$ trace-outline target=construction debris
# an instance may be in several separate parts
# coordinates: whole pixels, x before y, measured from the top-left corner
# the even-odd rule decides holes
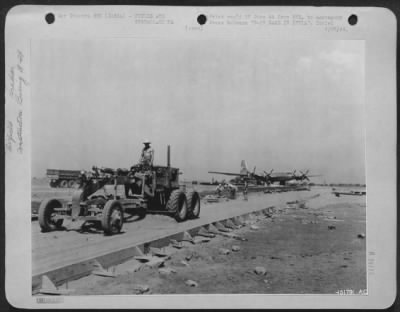
[[[187,285],[191,287],[198,287],[198,283],[192,280],[188,280],[184,283]]]
[[[236,234],[232,233],[218,233],[221,235],[225,237],[231,238],[242,241],[247,241],[247,239]]]
[[[165,250],[157,248],[153,248],[151,247],[150,249],[152,254],[155,256],[161,257],[165,257],[169,258],[170,256],[170,254],[165,251]]]
[[[141,262],[137,261],[136,261],[125,271],[128,272],[133,273],[139,271],[143,264]],[[118,267],[117,268],[118,270]]]
[[[106,277],[115,277],[115,274],[112,272],[107,271],[109,270],[104,269],[102,265],[97,261],[95,260],[93,264],[94,270],[92,272],[93,275],[96,275]]]
[[[208,232],[214,234],[219,234],[219,232],[218,230],[213,224],[209,224],[208,227]]]
[[[171,268],[161,268],[158,270],[159,274],[164,275],[170,275],[172,273],[177,273],[177,271]]]
[[[228,255],[230,252],[230,250],[225,248],[220,248],[219,251],[220,254],[224,255]]]
[[[240,251],[240,246],[234,245],[233,245],[231,249],[233,249],[231,250],[235,252]]]
[[[183,235],[183,239],[182,237],[181,241],[187,241],[193,243],[193,239],[191,235],[187,232],[184,232]]]
[[[249,215],[248,213],[248,218],[251,219],[256,219],[257,217],[254,213],[250,213]]]
[[[231,229],[226,228],[224,225],[219,222],[216,222],[214,225],[217,230],[221,232],[231,232]]]
[[[237,229],[238,227],[229,219],[225,221],[224,225],[226,228],[233,229]]]
[[[164,258],[154,257],[149,261],[144,264],[144,265],[149,267],[151,268],[160,267],[164,265],[164,262],[167,260]]]
[[[193,239],[193,244],[197,244],[205,242],[208,242],[212,239],[205,237],[199,236],[195,236]]]
[[[252,225],[256,223],[256,220],[247,220],[243,223],[246,225]]]
[[[233,218],[233,223],[239,228],[243,227],[244,226],[244,222],[243,218],[241,218],[240,216],[238,217]]]
[[[141,294],[149,291],[150,289],[151,288],[147,285],[143,285],[137,284],[139,285],[135,285],[132,287],[133,289],[136,293],[137,294]]]
[[[254,268],[254,272],[258,275],[264,275],[266,274],[266,270],[265,268],[261,266],[258,266]]]
[[[197,236],[202,236],[210,238],[214,238],[216,236],[215,234],[208,231],[203,227],[201,227],[197,234]]]
[[[158,267],[163,266],[164,262],[171,256],[164,257],[152,256],[142,255],[144,256],[136,256],[133,258],[141,262],[144,262],[144,265],[152,268],[154,267]]]
[[[153,256],[143,255],[139,256],[134,256],[134,260],[135,259],[142,262],[148,262],[154,258]]]
[[[171,242],[171,246],[175,248],[180,249],[184,247],[183,243],[181,242],[179,242],[175,240],[171,239],[170,242]]]

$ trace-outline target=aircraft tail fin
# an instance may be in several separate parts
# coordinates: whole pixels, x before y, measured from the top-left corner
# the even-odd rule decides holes
[[[249,171],[248,170],[247,165],[245,160],[242,160],[241,163],[241,169],[240,173],[243,175],[247,175]]]

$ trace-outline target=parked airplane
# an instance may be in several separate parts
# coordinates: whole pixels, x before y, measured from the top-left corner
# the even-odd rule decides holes
[[[296,169],[292,172],[278,172],[274,173],[272,169],[269,173],[264,170],[264,175],[259,175],[255,173],[256,166],[252,173],[247,168],[246,160],[242,160],[240,173],[223,172],[209,171],[209,173],[220,174],[225,175],[236,176],[236,178],[232,179],[230,183],[238,184],[242,184],[246,179],[250,183],[259,184],[257,185],[268,184],[272,184],[277,182],[281,185],[285,185],[288,181],[301,181],[305,180],[310,181],[309,177],[320,176],[318,175],[308,175],[309,169],[305,172],[300,171],[300,175],[296,175]]]
[[[300,175],[296,175],[296,169],[292,172],[281,172],[273,173],[272,169],[268,174],[265,170],[264,172],[265,176],[266,176],[268,181],[267,183],[269,184],[277,182],[281,185],[285,185],[287,182],[292,181],[303,181],[305,180],[310,181],[309,177],[315,177],[321,175],[308,175],[309,169],[305,172],[300,171]]]
[[[256,167],[254,167],[253,172],[250,172],[247,167],[246,161],[242,159],[241,164],[241,168],[240,173],[224,172],[210,171],[207,173],[219,174],[231,176],[235,176],[236,177],[229,181],[233,184],[242,184],[246,181],[249,183],[260,185],[267,183],[267,180],[265,175],[259,175],[255,173]]]

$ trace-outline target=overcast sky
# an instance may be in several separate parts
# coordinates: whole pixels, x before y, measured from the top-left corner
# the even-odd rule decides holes
[[[264,170],[286,171],[309,169],[324,176],[316,181],[365,183],[364,41],[347,41],[175,40],[113,40],[88,41],[34,41],[32,45],[32,113],[32,175],[38,177],[45,176],[46,168],[71,169],[90,169],[92,165],[128,168],[138,161],[144,137],[150,139],[155,150],[155,164],[165,165],[167,145],[172,147],[172,165],[181,168],[185,179],[209,180],[223,177],[207,174],[208,170],[217,170],[239,172],[241,159],[245,159],[251,170],[256,165],[258,173]]]

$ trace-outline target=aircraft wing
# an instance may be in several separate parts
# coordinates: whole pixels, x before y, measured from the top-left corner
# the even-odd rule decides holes
[[[210,171],[207,173],[218,174],[224,175],[237,176],[248,176],[243,174],[238,173],[234,173],[222,172]]]
[[[293,173],[294,172],[274,172],[270,175],[274,177],[275,176],[287,176],[291,175],[292,177]]]

